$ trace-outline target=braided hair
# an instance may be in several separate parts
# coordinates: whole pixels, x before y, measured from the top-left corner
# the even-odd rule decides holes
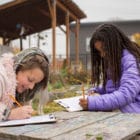
[[[120,80],[122,74],[121,71],[121,60],[122,54],[124,49],[127,49],[136,59],[137,66],[140,73],[140,65],[139,67],[140,59],[140,47],[139,47],[128,38],[118,27],[112,24],[103,24],[96,28],[94,32],[90,41],[91,56],[92,74],[92,83],[98,85],[101,83],[103,83],[104,88],[108,77],[107,76],[109,72],[110,77],[112,80],[115,86]],[[97,41],[101,41],[103,45],[103,51],[105,52],[105,56],[102,58],[99,53],[99,51],[95,48],[95,44]]]

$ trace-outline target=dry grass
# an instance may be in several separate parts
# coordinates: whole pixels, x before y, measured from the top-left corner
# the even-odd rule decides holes
[[[74,90],[70,91],[65,91],[67,90],[63,88],[58,90],[52,91],[56,93],[52,93],[54,94],[50,102],[45,105],[43,110],[45,114],[46,113],[50,113],[58,111],[62,111],[66,109],[64,108],[58,104],[53,101],[53,100],[62,98],[66,98],[70,97],[77,96],[76,92]],[[34,110],[37,110],[38,102],[39,102],[38,99],[35,99],[33,103],[33,106]]]

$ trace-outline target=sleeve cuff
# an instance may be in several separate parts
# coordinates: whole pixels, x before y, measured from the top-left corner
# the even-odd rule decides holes
[[[95,104],[93,103],[96,103],[92,100],[94,100],[92,96],[88,96],[87,100],[88,98],[88,110],[90,111],[94,111]]]
[[[8,119],[10,112],[11,111],[10,108],[9,108],[4,104],[0,103],[0,121],[3,121]]]
[[[9,108],[6,108],[3,113],[3,118],[2,119],[3,121],[8,119],[9,116],[11,111]]]
[[[97,92],[97,88],[95,87],[91,88],[87,91],[89,92],[94,91],[96,93]]]

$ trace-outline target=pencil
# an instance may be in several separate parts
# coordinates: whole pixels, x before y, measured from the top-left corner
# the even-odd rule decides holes
[[[17,101],[13,95],[9,94],[9,97],[20,107],[22,107],[22,105]]]
[[[22,105],[17,101],[13,95],[9,94],[9,97],[20,107],[22,107]],[[34,111],[33,110],[32,115],[36,115],[37,113],[38,112]]]
[[[84,100],[85,98],[85,94],[84,85],[82,85],[82,94]]]

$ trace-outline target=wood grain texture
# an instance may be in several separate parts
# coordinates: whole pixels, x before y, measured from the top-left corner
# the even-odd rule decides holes
[[[33,138],[30,140],[34,140],[34,138],[43,139],[48,139],[62,134],[63,136],[63,133],[67,133],[71,131],[75,130],[79,128],[84,127],[92,123],[94,123],[98,121],[103,120],[109,117],[111,117],[117,114],[118,113],[106,113],[100,112],[96,113],[92,112],[71,112],[73,113],[67,112],[64,112],[56,114],[57,119],[58,117],[58,122],[49,127],[47,126],[44,127],[38,130],[32,131],[23,135],[22,136],[23,139],[29,138]]]
[[[92,140],[96,140],[97,137],[102,137],[103,139],[104,140],[129,140],[129,139],[134,137],[135,135],[140,133],[140,115],[136,114],[135,115],[129,114],[120,114],[113,116],[107,119],[103,120],[97,122],[73,131],[71,132],[66,133],[62,135],[60,135],[56,137],[52,138],[52,140],[63,140],[61,139],[67,140],[71,140],[69,139],[76,140],[76,139],[83,140],[87,140],[85,139]]]
[[[134,140],[138,140],[138,134],[140,134],[140,115],[136,114],[124,114],[117,112],[90,112],[83,111],[79,112],[56,112],[55,115],[57,119],[57,123],[49,124],[28,125],[15,127],[1,127],[0,130],[0,140],[2,139],[11,140],[96,140],[97,137],[101,137],[105,140]]]

